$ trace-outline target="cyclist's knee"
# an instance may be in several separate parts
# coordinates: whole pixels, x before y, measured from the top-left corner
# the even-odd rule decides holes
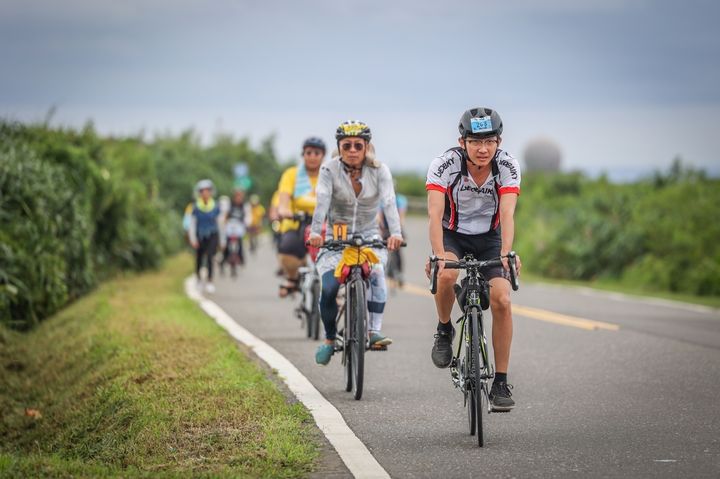
[[[441,284],[445,285],[450,284],[450,285],[454,284],[457,280],[459,274],[458,270],[450,269],[444,269],[438,276],[438,280]]]
[[[511,314],[511,303],[510,296],[509,292],[504,292],[504,291],[497,294],[491,295],[491,306],[494,316],[497,315],[503,316]]]

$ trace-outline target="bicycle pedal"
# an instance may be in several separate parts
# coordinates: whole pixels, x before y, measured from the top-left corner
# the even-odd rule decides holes
[[[373,345],[369,347],[371,348],[370,349],[374,351],[385,351],[388,349],[387,345]]]

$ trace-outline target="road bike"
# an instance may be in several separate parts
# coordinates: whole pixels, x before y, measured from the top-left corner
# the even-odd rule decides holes
[[[482,414],[493,412],[489,400],[489,394],[494,372],[494,367],[489,356],[486,332],[483,322],[483,311],[489,308],[490,285],[482,273],[485,268],[502,267],[502,257],[489,260],[477,260],[470,254],[457,261],[445,261],[445,268],[466,270],[466,276],[459,285],[455,285],[455,295],[464,315],[455,322],[460,323],[459,332],[460,341],[458,343],[450,365],[452,383],[462,392],[467,412],[470,434],[477,434],[478,444],[481,448],[485,441],[485,422]],[[519,288],[515,252],[512,251],[503,257],[508,259],[511,287],[516,292]],[[434,295],[437,291],[438,258],[433,255],[430,259],[431,265],[431,280],[430,291]]]
[[[400,250],[388,252],[388,259],[386,275],[389,280],[392,280],[393,285],[400,289],[402,289],[404,285],[404,278],[402,266],[403,264]]]
[[[344,378],[345,390],[353,393],[355,399],[360,400],[363,393],[364,378],[365,352],[370,349],[367,326],[368,317],[367,300],[370,273],[372,266],[372,257],[368,257],[367,248],[387,248],[387,242],[380,239],[365,240],[359,235],[354,235],[350,240],[328,240],[320,248],[332,251],[343,251],[343,258],[345,262],[344,270],[340,280],[342,290],[338,295],[340,302],[336,319],[338,333],[334,347],[336,352],[342,353],[341,363],[344,368]],[[371,350],[386,350],[388,346],[379,346]]]
[[[303,215],[301,221],[301,225],[305,224],[304,229],[304,240],[307,248],[306,265],[298,269],[298,280],[300,295],[300,302],[295,310],[295,314],[301,321],[301,325],[306,331],[307,337],[315,340],[319,340],[321,318],[319,309],[320,289],[320,277],[315,264],[320,249],[307,244],[310,233],[310,226]]]

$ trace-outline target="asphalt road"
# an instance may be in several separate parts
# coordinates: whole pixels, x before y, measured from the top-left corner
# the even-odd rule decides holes
[[[429,358],[436,320],[432,299],[418,291],[393,293],[387,304],[384,331],[396,341],[387,352],[370,352],[366,357],[365,393],[359,402],[342,390],[343,371],[336,357],[326,368],[314,364],[315,342],[305,339],[298,320],[291,314],[297,300],[278,300],[274,257],[267,241],[236,280],[220,279],[214,298],[234,319],[289,358],[340,411],[348,424],[392,477],[720,477],[720,314],[715,310],[670,305],[571,288],[525,283],[512,299],[519,306],[557,313],[618,325],[618,330],[589,330],[514,314],[515,330],[509,376],[517,406],[510,414],[490,414],[485,448],[478,448],[475,439],[467,434],[467,421],[461,395],[451,384],[449,370],[436,369]],[[408,224],[407,281],[425,287],[423,263],[429,249],[424,220],[414,219]]]

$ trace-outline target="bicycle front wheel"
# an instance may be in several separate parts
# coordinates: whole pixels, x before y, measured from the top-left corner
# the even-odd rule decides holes
[[[353,338],[351,342],[351,351],[353,378],[353,383],[354,399],[360,400],[363,392],[364,372],[364,356],[366,348],[366,327],[367,305],[366,305],[364,284],[360,281],[352,282],[351,301],[351,309],[352,313],[350,326],[353,331]]]
[[[312,312],[307,310],[307,295],[310,295],[310,299],[314,299],[312,298],[313,293],[312,289],[307,291],[303,285],[301,303],[301,307],[303,318],[305,323],[306,335],[308,338],[312,338],[313,334]],[[300,284],[305,285],[305,279],[300,275],[301,280]]]
[[[346,290],[345,302],[343,306],[344,313],[343,316],[344,320],[342,337],[343,341],[343,356],[345,391],[349,392],[352,391],[353,385],[353,372],[351,348],[353,332],[351,327],[352,321],[351,317],[352,313],[351,300]]]
[[[319,280],[315,279],[312,284],[311,290],[312,300],[312,305],[308,321],[311,325],[310,331],[312,339],[317,340],[319,339],[320,327],[320,312],[319,308],[320,286]]]
[[[472,377],[472,363],[471,344],[467,341],[465,341],[464,357],[461,363],[461,370],[465,386],[464,393],[465,405],[467,409],[469,430],[471,436],[476,434],[476,418],[477,412],[476,408],[475,393]]]
[[[483,418],[484,414],[487,410],[487,396],[484,391],[483,376],[483,372],[485,367],[484,356],[481,352],[481,343],[483,340],[480,333],[479,323],[480,319],[477,307],[472,309],[470,314],[471,328],[471,345],[473,372],[471,377],[474,384],[473,391],[474,395],[473,397],[476,413],[477,432],[478,446],[484,447],[485,433],[484,429],[487,421]]]

